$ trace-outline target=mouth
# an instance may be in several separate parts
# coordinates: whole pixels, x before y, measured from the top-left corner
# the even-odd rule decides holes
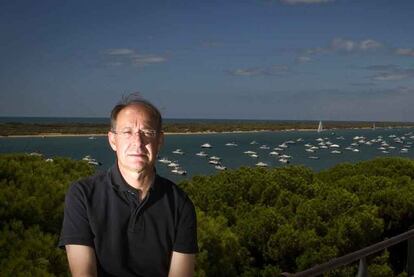
[[[132,154],[127,154],[128,157],[139,158],[147,158],[147,155],[146,155],[142,153],[130,153]]]

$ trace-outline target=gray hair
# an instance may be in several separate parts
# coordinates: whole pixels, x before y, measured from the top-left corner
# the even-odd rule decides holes
[[[129,106],[134,105],[141,105],[145,106],[148,110],[150,114],[151,118],[156,124],[156,131],[159,132],[162,130],[162,119],[160,111],[149,101],[144,99],[139,92],[136,92],[122,97],[121,101],[117,103],[112,110],[110,118],[111,122],[111,129],[113,132],[116,128],[117,117],[120,111]]]

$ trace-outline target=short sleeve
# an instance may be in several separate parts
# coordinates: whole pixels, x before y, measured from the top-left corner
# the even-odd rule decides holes
[[[71,244],[84,245],[94,247],[93,239],[94,237],[92,232],[87,214],[87,199],[84,187],[82,187],[80,183],[73,183],[70,187],[65,197],[64,216],[59,244],[58,244],[61,248],[66,245]]]
[[[189,254],[194,254],[198,252],[197,237],[197,225],[196,214],[194,206],[190,199],[186,196],[186,200],[180,213],[180,217],[178,221],[177,231],[173,248],[173,251]]]

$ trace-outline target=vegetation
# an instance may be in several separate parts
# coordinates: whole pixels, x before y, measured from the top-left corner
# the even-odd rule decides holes
[[[344,255],[408,230],[411,226],[414,218],[414,161],[398,158],[384,158],[356,164],[342,164],[320,173],[314,173],[308,168],[297,166],[272,169],[248,168],[224,172],[216,176],[196,177],[181,184],[193,200],[197,208],[199,221],[199,237],[200,253],[198,257],[197,272],[198,276],[277,276],[282,272],[297,272],[340,256]],[[389,252],[379,253],[369,260],[371,276],[391,276],[402,271],[406,251],[394,251],[391,247]],[[355,264],[329,273],[329,276],[355,276],[357,268]]]
[[[198,218],[198,239],[200,251],[197,257],[196,276],[277,276],[282,272],[293,272],[300,271],[406,231],[411,227],[414,217],[414,161],[400,158],[382,158],[356,164],[341,164],[323,172],[316,173],[305,167],[297,166],[270,169],[254,168],[244,168],[226,171],[214,176],[198,176],[178,184],[187,191],[196,206]],[[68,272],[65,254],[57,245],[63,214],[64,194],[69,184],[75,180],[93,173],[94,169],[85,162],[59,158],[49,162],[40,157],[21,154],[0,155],[0,276],[67,276]],[[405,252],[390,249],[369,257],[369,273],[373,276],[390,276],[399,274],[402,270]],[[327,273],[331,276],[349,276],[356,273],[357,268],[354,264]]]
[[[74,161],[63,158],[56,158],[51,162],[47,162],[39,156],[31,156],[23,154],[9,154],[0,156],[0,276],[68,276],[68,270],[65,252],[57,248],[57,244],[61,226],[63,214],[64,195],[68,186],[71,182],[84,176],[92,174],[94,169],[85,162],[81,161]]]
[[[232,121],[197,121],[195,120],[191,122],[181,123],[176,123],[168,122],[164,124],[164,131],[170,133],[207,132],[231,132],[254,131],[273,131],[299,129],[308,129],[313,130],[317,128],[317,122],[313,121],[241,121],[234,120]],[[0,123],[0,136],[32,135],[75,134],[106,134],[109,129],[109,124],[71,123],[60,123],[46,124],[9,122],[7,123]],[[363,128],[372,128],[372,122],[352,122],[330,121],[324,123],[324,129]],[[376,122],[377,128],[396,127],[413,127],[414,123],[388,122]]]

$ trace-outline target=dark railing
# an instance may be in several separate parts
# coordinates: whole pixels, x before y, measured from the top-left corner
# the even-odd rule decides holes
[[[317,265],[311,268],[301,272],[295,273],[282,273],[282,276],[289,277],[300,277],[304,276],[308,277],[321,275],[329,271],[337,268],[341,266],[347,265],[355,261],[359,260],[359,266],[358,270],[357,277],[364,277],[368,276],[368,266],[366,261],[366,257],[370,255],[385,249],[393,245],[397,244],[406,240],[408,240],[407,255],[407,272],[409,277],[414,276],[414,229],[413,229],[406,232],[391,238],[385,240],[367,247],[346,255],[332,260],[320,265]]]

